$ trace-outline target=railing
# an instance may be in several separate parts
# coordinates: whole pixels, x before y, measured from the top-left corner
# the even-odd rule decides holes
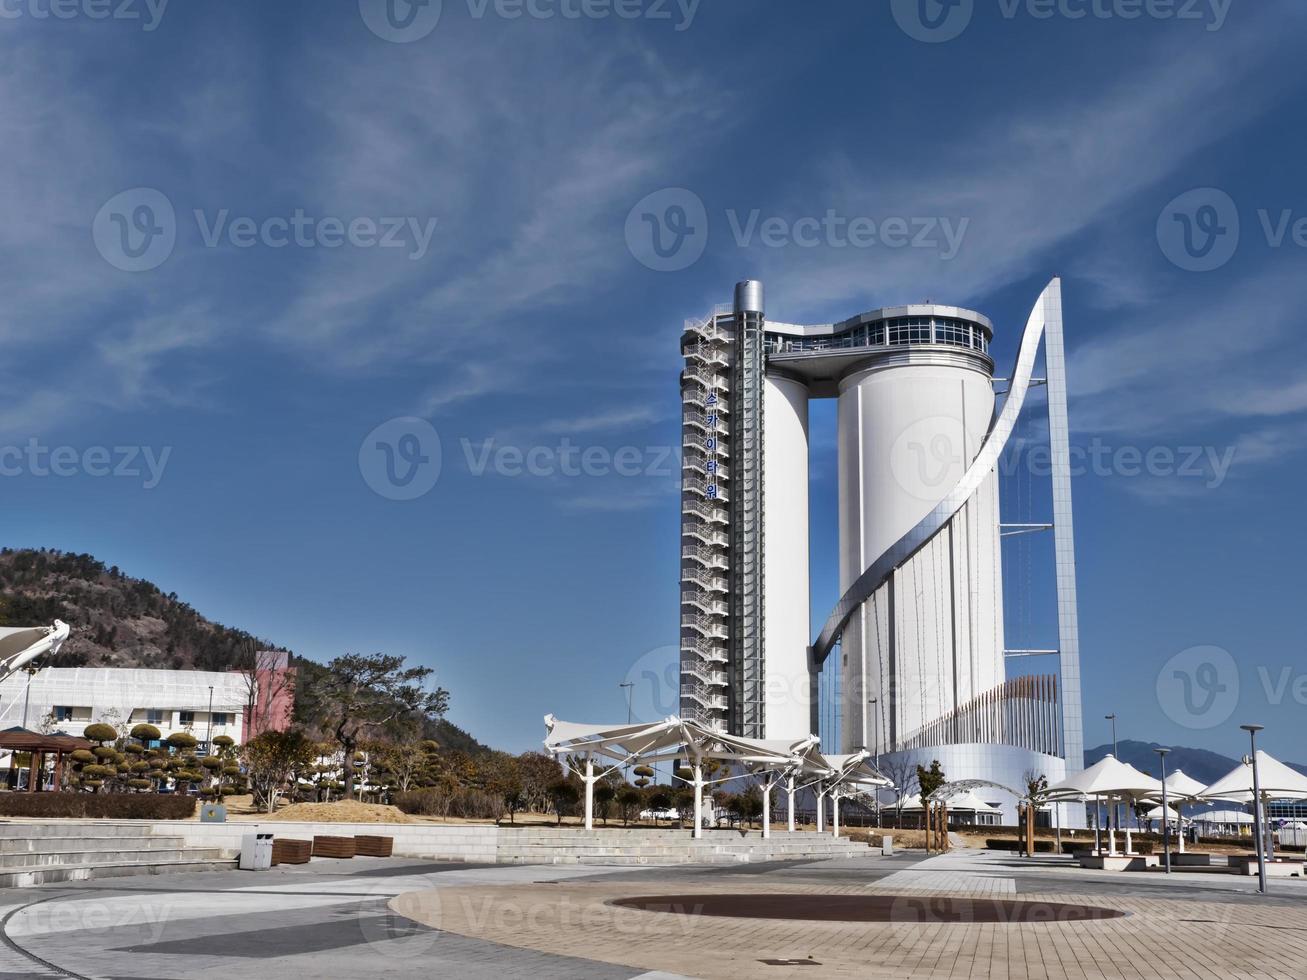
[[[716,568],[724,570],[729,567],[729,560],[724,554],[705,547],[690,546],[682,549],[682,559],[693,560],[708,568]]]
[[[725,593],[729,591],[729,583],[727,577],[719,576],[693,574],[682,575],[682,583],[687,586],[692,585],[697,587],[701,595],[705,593]]]
[[[920,729],[896,745],[897,750],[927,748],[957,744],[978,743],[1001,744],[1052,755],[1061,754],[1061,737],[1059,717],[1058,679],[1055,674],[1016,678],[986,692]]]
[[[693,514],[705,520],[722,523],[729,523],[729,513],[726,507],[685,497],[682,502],[682,514]]]
[[[691,592],[682,592],[681,604],[691,606],[700,610],[704,615],[724,617],[730,613],[728,604],[719,600],[707,600],[702,593],[697,591]]]

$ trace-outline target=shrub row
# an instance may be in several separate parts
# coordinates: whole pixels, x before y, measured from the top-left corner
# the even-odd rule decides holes
[[[194,816],[198,800],[187,795],[131,793],[101,795],[97,794],[56,792],[27,793],[10,792],[0,794],[0,816],[20,817],[70,818],[149,819],[184,819]]]
[[[1020,840],[997,838],[992,838],[986,840],[986,846],[989,850],[1017,852],[1023,850],[1023,844]],[[1056,842],[1037,838],[1034,842],[1036,853],[1051,853],[1055,852]]]
[[[440,817],[456,817],[470,819],[499,819],[507,813],[502,796],[474,788],[462,787],[455,788],[429,787],[394,794],[393,803],[404,813],[416,815]]]

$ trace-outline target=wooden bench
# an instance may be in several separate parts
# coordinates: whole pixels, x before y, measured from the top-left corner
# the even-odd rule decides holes
[[[360,856],[381,857],[391,857],[393,849],[393,837],[362,835],[356,835],[354,839],[356,846],[356,854]]]
[[[285,838],[274,838],[271,865],[286,864],[308,864],[314,847],[311,841]]]
[[[314,836],[313,840],[312,853],[314,857],[339,858],[337,859],[353,858],[356,853],[355,839],[351,837],[333,836]]]

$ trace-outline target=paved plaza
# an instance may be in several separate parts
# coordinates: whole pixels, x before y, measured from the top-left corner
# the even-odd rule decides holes
[[[960,851],[927,860],[916,853],[809,862],[672,867],[498,866],[420,862],[404,858],[330,861],[260,873],[219,872],[112,879],[0,892],[5,944],[0,950],[0,978],[71,977],[153,980],[198,977],[386,977],[533,978],[816,977],[1209,978],[1307,978],[1307,882],[1277,881],[1269,898],[1255,895],[1255,879],[1191,874],[1086,872],[1051,857],[1029,861],[992,852]],[[634,897],[732,895],[791,896],[796,909],[825,895],[878,897],[896,909],[895,922],[863,922],[713,917],[618,907],[611,902]],[[936,921],[942,900],[952,897],[1001,908],[1009,900],[1115,909],[1125,917],[1088,921]]]

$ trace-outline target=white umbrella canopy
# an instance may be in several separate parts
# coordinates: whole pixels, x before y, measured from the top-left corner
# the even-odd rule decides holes
[[[1166,787],[1168,796],[1172,798],[1179,798],[1185,801],[1192,801],[1200,799],[1204,796],[1206,786],[1201,782],[1190,777],[1181,770],[1177,770],[1167,776],[1164,782]]]
[[[1047,791],[1049,798],[1056,800],[1078,799],[1085,797],[1107,797],[1140,798],[1162,793],[1162,785],[1160,781],[1143,773],[1109,754],[1100,762],[1049,787]]]
[[[1275,759],[1263,750],[1258,750],[1256,754],[1259,784],[1264,798],[1273,799],[1307,799],[1307,777]],[[1243,802],[1251,802],[1253,798],[1253,767],[1249,764],[1242,763],[1233,770],[1203,790],[1204,798]]]

